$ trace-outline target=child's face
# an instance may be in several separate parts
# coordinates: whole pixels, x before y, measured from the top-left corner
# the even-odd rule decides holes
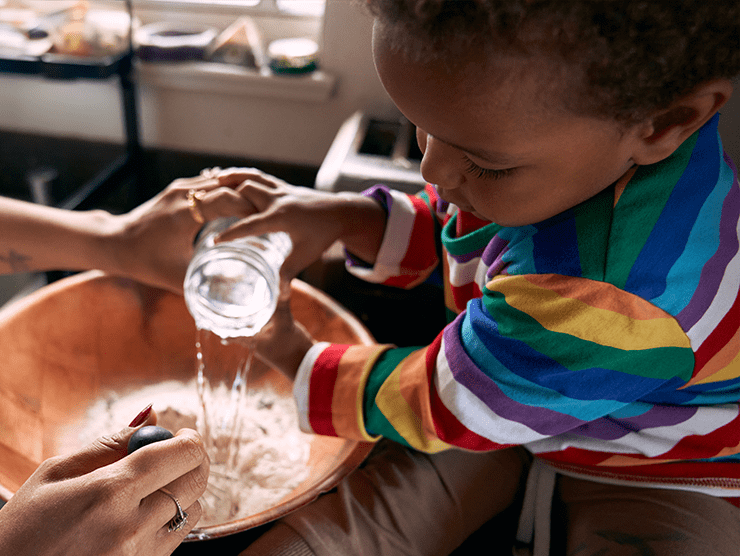
[[[440,64],[411,62],[403,55],[388,48],[376,27],[373,50],[378,73],[385,88],[403,114],[417,126],[417,137],[423,154],[421,170],[425,180],[436,185],[442,198],[480,217],[505,226],[517,226],[540,222],[590,198],[617,180],[634,164],[631,159],[638,136],[638,128],[623,129],[616,121],[577,114],[564,108],[560,95],[567,94],[567,75],[554,78],[555,72],[544,71],[543,62],[502,57],[486,70],[474,53],[465,70],[446,73]]]

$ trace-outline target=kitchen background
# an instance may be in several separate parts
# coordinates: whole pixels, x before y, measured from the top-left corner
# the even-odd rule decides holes
[[[175,178],[197,174],[203,166],[254,166],[297,184],[328,188],[359,188],[375,181],[393,182],[413,188],[421,183],[413,137],[378,81],[370,55],[371,20],[359,0],[111,0],[86,2],[77,0],[0,0],[0,24],[32,27],[27,14],[46,15],[66,10],[67,24],[71,12],[82,6],[90,20],[125,35],[129,8],[134,16],[134,45],[145,60],[135,59],[130,75],[135,103],[137,181],[111,187],[93,203],[113,211],[124,210],[155,194]],[[0,194],[61,205],[126,152],[126,116],[118,74],[104,79],[63,79],[26,74],[0,62]],[[399,292],[372,290],[353,282],[336,268],[322,268],[307,277],[330,289],[346,305],[363,313],[368,324],[383,317],[383,311],[398,303]],[[310,39],[319,49],[301,60],[309,64],[288,74],[271,64],[271,44],[283,39]],[[166,43],[166,38],[198,39],[212,32],[211,48],[246,20],[248,24],[226,41],[232,50],[215,57],[213,48],[181,56]],[[740,101],[737,95],[723,111],[721,130],[728,150],[740,161]],[[0,277],[0,303],[36,286],[38,276]],[[410,301],[415,311],[428,305],[426,290]],[[373,306],[378,315],[367,315],[366,295],[387,301]],[[56,48],[80,48],[50,32]],[[0,47],[0,58],[13,56],[8,47]],[[244,37],[254,58],[245,59]],[[140,48],[153,45],[161,47],[153,54]],[[61,67],[78,59],[61,58]],[[116,14],[110,20],[100,17],[101,13]],[[378,331],[383,341],[387,326]],[[419,339],[411,332],[410,343]]]

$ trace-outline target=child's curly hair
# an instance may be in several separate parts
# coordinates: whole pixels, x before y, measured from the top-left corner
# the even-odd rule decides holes
[[[401,47],[412,50],[418,56],[455,56],[464,47],[493,47],[524,54],[531,53],[550,55],[581,68],[585,76],[585,86],[577,101],[579,110],[629,123],[669,106],[676,99],[692,90],[699,84],[715,78],[732,78],[740,72],[740,2],[736,0],[713,1],[709,0],[366,0],[371,11],[382,24],[398,31],[392,35],[404,38]]]

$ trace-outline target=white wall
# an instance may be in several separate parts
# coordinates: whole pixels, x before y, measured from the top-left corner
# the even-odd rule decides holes
[[[397,113],[375,75],[370,51],[371,19],[354,0],[328,0],[323,29],[314,29],[323,43],[322,70],[335,84],[325,100],[318,100],[303,92],[300,79],[283,78],[276,89],[234,85],[234,80],[184,75],[175,80],[168,74],[154,80],[140,72],[140,124],[144,146],[239,156],[249,158],[319,166],[341,123],[358,109],[380,115]],[[14,130],[118,142],[123,135],[118,92],[115,81],[99,82],[81,80],[68,82],[21,76],[0,75],[0,129]],[[736,160],[740,160],[740,81],[737,92],[722,112],[721,130],[726,147]],[[215,24],[223,21],[215,19],[205,22]]]
[[[196,152],[211,153],[318,166],[326,153],[341,123],[359,108],[378,114],[394,114],[395,110],[376,77],[370,52],[371,20],[354,2],[347,0],[329,0],[319,40],[323,42],[321,69],[334,84],[326,99],[316,100],[313,95],[301,93],[301,78],[282,78],[275,93],[271,87],[234,86],[233,80],[216,80],[205,86],[203,76],[180,77],[175,85],[167,75],[157,79],[149,79],[145,72],[139,72],[140,125],[143,144],[148,147],[161,147]],[[23,131],[118,142],[122,140],[123,132],[118,91],[115,80],[100,82],[79,80],[66,82],[26,76],[0,75],[0,129]]]

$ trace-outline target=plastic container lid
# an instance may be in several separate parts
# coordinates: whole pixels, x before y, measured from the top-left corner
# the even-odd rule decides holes
[[[286,39],[279,39],[270,43],[267,50],[267,55],[270,67],[273,72],[281,74],[300,74],[309,73],[317,69],[318,65],[318,55],[319,49],[318,44],[314,40],[306,38],[288,38]]]

